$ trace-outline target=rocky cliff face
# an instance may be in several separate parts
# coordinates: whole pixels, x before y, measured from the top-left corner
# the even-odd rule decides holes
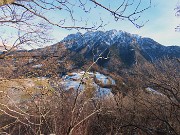
[[[92,58],[96,59],[100,56],[101,56],[107,59],[101,59],[97,62],[101,65],[106,65],[110,59],[118,59],[121,63],[125,65],[130,66],[138,62],[140,62],[140,60],[153,62],[154,61],[165,57],[172,58],[180,58],[180,47],[176,46],[164,46],[160,44],[152,39],[143,37],[125,32],[121,31],[112,30],[104,32],[100,31],[92,32],[88,32],[84,34],[78,33],[69,35],[61,41],[69,50],[82,54],[85,58],[90,59],[88,58],[93,59]]]

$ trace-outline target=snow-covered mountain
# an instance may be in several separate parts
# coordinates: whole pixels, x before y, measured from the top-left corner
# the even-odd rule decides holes
[[[134,65],[137,64],[142,64],[146,62],[156,62],[156,60],[169,57],[167,58],[171,59],[176,58],[180,58],[180,46],[164,46],[160,44],[152,39],[142,37],[138,35],[132,34],[126,32],[114,30],[103,32],[104,31],[88,32],[84,34],[78,33],[69,35],[62,40],[58,43],[48,47],[42,48],[26,51],[15,51],[11,53],[15,59],[1,60],[2,66],[6,67],[7,63],[12,65],[12,73],[8,72],[5,74],[0,72],[0,75],[5,77],[14,75],[15,76],[35,76],[37,77],[42,76],[46,77],[57,76],[61,77],[69,72],[73,72],[79,70],[85,70],[91,65],[94,60],[98,63],[94,65],[92,70],[99,72],[103,70],[108,73],[115,73],[121,75]],[[36,72],[36,74],[33,73]]]
[[[139,36],[140,35],[131,34],[126,32],[114,30],[104,32],[102,31],[91,32],[87,32],[84,34],[79,33],[79,32],[75,34],[71,34],[66,37],[61,41],[69,50],[77,52],[81,54],[86,58],[91,58],[97,59],[100,55],[108,59],[102,59],[98,61],[102,65],[106,64],[112,57],[114,59],[115,57],[121,61],[121,63],[122,63],[129,66],[134,64],[140,60],[146,61],[154,61],[158,59],[166,57],[171,58],[180,58],[180,47],[178,46],[164,46],[160,44],[152,39]]]

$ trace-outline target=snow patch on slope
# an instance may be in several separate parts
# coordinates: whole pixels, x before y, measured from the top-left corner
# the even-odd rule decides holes
[[[115,43],[128,43],[125,45],[129,45],[132,41],[133,39],[137,39],[135,40],[138,41],[141,39],[141,36],[135,34],[131,34],[120,30],[121,31],[114,30],[110,30],[105,32],[101,31],[92,32],[92,31],[87,32],[84,34],[79,33],[79,32],[75,34],[71,34],[69,35],[60,42],[65,43],[66,47],[69,48],[77,48],[81,47],[85,45],[87,45],[91,46],[90,49],[94,44],[98,43],[101,43],[110,46],[114,44]]]
[[[72,89],[71,88],[75,90],[79,90],[81,91],[85,89],[88,84],[87,83],[90,78],[92,81],[91,85],[93,85],[93,86],[96,90],[95,94],[98,96],[108,96],[113,95],[111,91],[112,89],[108,86],[112,86],[116,85],[115,81],[111,78],[112,77],[106,76],[98,72],[92,73],[94,72],[86,72],[82,71],[82,72],[75,73],[77,72],[69,73],[69,74],[62,77],[63,82],[59,82],[65,87],[66,90]],[[97,82],[100,82],[101,84],[101,85],[98,83]],[[95,78],[97,81],[96,83]]]

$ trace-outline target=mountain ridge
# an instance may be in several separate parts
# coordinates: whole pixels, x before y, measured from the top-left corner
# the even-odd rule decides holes
[[[128,33],[121,31],[112,30],[106,32],[100,31],[92,32],[88,32],[84,34],[79,33],[75,34],[71,34],[58,43],[53,45],[42,48],[32,50],[20,51],[15,51],[7,55],[7,59],[1,59],[3,70],[7,70],[7,64],[11,68],[8,74],[0,73],[6,78],[7,76],[11,77],[24,76],[42,76],[46,77],[57,76],[62,76],[67,74],[68,72],[72,72],[80,70],[86,71],[93,62],[95,63],[92,70],[99,72],[103,70],[108,73],[123,74],[123,71],[131,69],[136,65],[142,65],[145,63],[157,63],[156,61],[166,58],[170,60],[180,58],[180,46],[164,46],[150,38],[144,38],[140,36]],[[36,72],[36,75],[33,73]]]
[[[150,38],[140,36],[135,34],[131,34],[123,31],[111,30],[109,31],[104,31],[106,32],[101,31],[91,32],[87,32],[83,34],[79,33],[79,32],[75,34],[71,34],[64,38],[60,43],[64,44],[65,45],[67,49],[80,53],[86,58],[91,58],[92,60],[92,56],[93,54],[95,58],[96,57],[103,53],[106,57],[108,55],[102,52],[104,51],[107,53],[112,52],[112,48],[115,47],[115,50],[118,50],[118,54],[120,58],[125,64],[130,66],[136,63],[137,61],[137,56],[145,57],[144,58],[148,61],[154,62],[153,61],[166,57],[169,58],[180,58],[180,47],[178,46],[164,46]],[[129,61],[130,62],[126,62],[128,57],[131,57]],[[130,60],[133,59],[135,60]]]

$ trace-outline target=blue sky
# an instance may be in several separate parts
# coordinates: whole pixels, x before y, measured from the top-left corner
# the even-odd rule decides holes
[[[97,25],[101,23],[100,17],[106,25],[98,30],[106,31],[114,29],[118,30],[122,30],[133,34],[137,34],[143,37],[149,37],[153,39],[161,44],[168,46],[172,45],[176,45],[180,46],[180,32],[175,32],[175,27],[180,24],[180,16],[179,18],[175,16],[175,8],[178,3],[180,4],[180,0],[152,0],[151,8],[142,13],[140,18],[137,23],[140,24],[149,20],[142,28],[136,28],[132,23],[127,20],[123,20],[115,21],[113,16],[108,12],[100,7],[96,7],[93,3],[88,0],[80,0],[83,2],[87,1],[86,8],[87,9],[91,8],[90,13],[86,13],[79,7],[79,0],[68,0],[71,2],[77,4],[73,8],[73,17],[78,20],[79,20],[76,24],[76,26],[84,26],[86,21],[89,27],[97,23]],[[56,43],[60,41],[65,37],[70,34],[76,33],[78,32],[85,33],[85,30],[68,30],[57,27],[53,27],[53,29],[48,32],[46,31],[42,31],[45,33],[51,38],[55,38],[51,42],[47,42],[42,44],[43,46],[47,45],[51,45]],[[61,20],[65,19],[66,21],[63,26],[72,26],[73,24],[71,18],[69,14],[66,10],[54,11],[55,12],[47,10],[49,11],[44,13],[45,16],[54,23],[58,23],[60,19]],[[8,37],[7,43],[10,47],[16,40],[18,35],[16,34],[19,32],[12,27],[1,27],[0,32],[2,37]],[[110,8],[113,10],[117,9],[120,4],[121,4],[123,0],[95,0]],[[140,0],[128,0],[131,1],[135,1],[135,3],[127,8],[125,14],[132,13],[135,9],[137,5]],[[149,0],[141,0],[141,4],[139,7],[139,11],[149,6]],[[31,22],[38,24],[41,19],[37,18]],[[33,47],[40,47],[35,42]],[[22,45],[22,47],[27,49],[26,45]],[[32,49],[32,47],[28,48],[28,49]],[[70,8],[72,6],[68,5]],[[50,0],[48,1],[54,1]],[[0,45],[1,47],[1,42]]]
[[[105,30],[103,31],[114,29],[118,30],[122,30],[133,34],[137,34],[144,37],[148,37],[152,38],[156,41],[164,45],[176,45],[180,46],[180,32],[175,32],[175,28],[179,23],[180,25],[180,16],[179,18],[175,16],[175,11],[174,9],[178,2],[178,0],[152,0],[152,4],[150,9],[147,10],[142,14],[140,20],[139,18],[139,23],[149,20],[145,25],[145,26],[139,29],[134,26],[133,24],[126,20],[122,21],[114,21],[114,18],[108,12],[103,9],[99,8],[92,9],[90,13],[89,14],[85,14],[77,8],[73,9],[75,10],[74,14],[76,18],[84,17],[86,21],[87,18],[89,23],[90,24],[94,22],[100,23],[99,20],[100,17],[107,25],[99,30]],[[63,39],[63,38],[69,34],[78,32],[76,31],[78,30],[67,30],[54,27],[52,35],[55,38],[54,43],[58,42]],[[106,5],[111,5],[111,8],[115,8],[119,4],[114,0],[110,1],[106,0],[103,0],[102,3]],[[142,0],[142,5],[141,3],[140,9],[149,5],[149,0]],[[135,8],[131,7],[126,12],[130,12],[134,10],[134,9]],[[71,25],[71,21],[68,21],[65,23]],[[93,7],[93,4],[89,3],[88,7],[92,6]],[[85,31],[84,30],[80,30],[80,32],[84,33]],[[69,16],[65,13],[63,17]]]

